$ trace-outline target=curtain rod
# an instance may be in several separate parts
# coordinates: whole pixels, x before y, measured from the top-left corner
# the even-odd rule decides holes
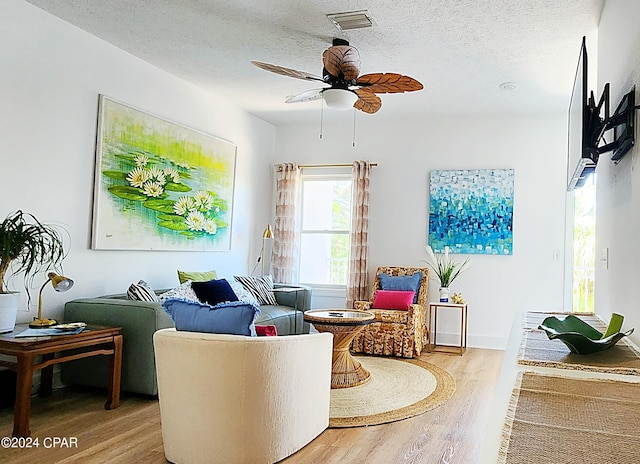
[[[346,163],[338,163],[336,164],[314,164],[298,165],[299,168],[320,168],[341,167],[352,167],[352,164]],[[379,163],[370,163],[371,168],[372,167],[377,167]]]

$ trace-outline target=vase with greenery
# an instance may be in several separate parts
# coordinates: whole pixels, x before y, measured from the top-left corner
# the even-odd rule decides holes
[[[445,247],[445,252],[441,254],[435,254],[428,244],[425,248],[429,258],[427,262],[428,266],[433,270],[439,280],[440,286],[440,302],[448,302],[449,287],[460,274],[470,267],[470,259],[468,258],[463,261],[456,261],[451,258],[449,252],[449,247]]]
[[[56,227],[42,223],[31,214],[18,210],[8,215],[0,224],[0,332],[12,331],[15,323],[19,293],[13,292],[9,289],[7,279],[21,272],[24,276],[24,287],[30,302],[30,294],[29,290],[37,273],[59,267],[65,256],[62,235]]]

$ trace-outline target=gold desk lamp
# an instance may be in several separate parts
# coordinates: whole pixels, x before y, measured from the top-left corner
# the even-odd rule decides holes
[[[54,319],[42,319],[42,293],[46,285],[47,285],[50,281],[55,291],[60,292],[64,292],[70,289],[74,285],[74,281],[64,276],[61,276],[55,273],[52,272],[48,273],[48,278],[42,286],[39,292],[38,307],[38,312],[37,316],[28,326],[32,328],[45,328],[58,324]]]

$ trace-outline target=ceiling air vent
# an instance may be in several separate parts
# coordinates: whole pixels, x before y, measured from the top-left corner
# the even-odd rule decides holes
[[[371,16],[367,10],[359,10],[361,11],[346,12],[342,13],[328,14],[327,17],[339,30],[344,31],[372,27],[374,23]]]

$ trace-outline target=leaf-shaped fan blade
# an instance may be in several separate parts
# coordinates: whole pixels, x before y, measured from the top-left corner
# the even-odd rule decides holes
[[[290,77],[306,80],[316,80],[324,82],[322,78],[318,76],[305,72],[279,66],[267,63],[256,61],[251,61],[252,64],[262,69],[278,74]]]
[[[287,103],[303,102],[315,100],[322,98],[322,89],[314,89],[306,91],[294,96],[289,97],[284,101]]]
[[[358,95],[359,99],[355,102],[353,106],[357,109],[370,114],[376,113],[382,106],[382,102],[380,98],[372,92],[367,89],[355,89],[354,92]]]
[[[360,71],[360,58],[358,50],[354,47],[347,45],[337,45],[329,48],[323,52],[323,64],[325,69],[334,77],[340,77],[341,73],[347,81],[357,78]]]
[[[408,76],[395,73],[373,73],[362,75],[357,79],[356,84],[376,93],[398,93],[415,91],[423,89],[423,85],[418,81]]]

